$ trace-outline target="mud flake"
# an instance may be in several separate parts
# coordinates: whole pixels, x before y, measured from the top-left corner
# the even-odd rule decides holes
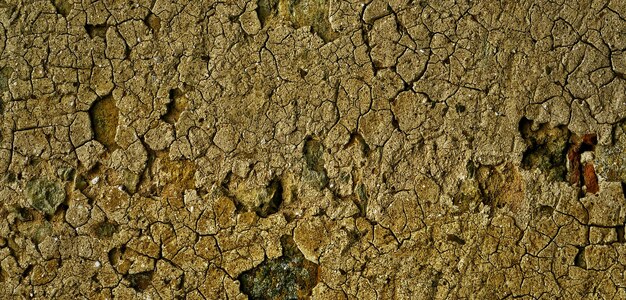
[[[158,151],[164,150],[171,145],[175,138],[174,129],[174,125],[164,122],[159,122],[157,126],[151,129],[146,133],[145,137],[145,141],[148,146],[153,150]]]
[[[223,151],[227,153],[232,152],[236,148],[238,143],[240,139],[240,135],[232,125],[226,125],[218,129],[213,139],[214,144],[218,147]]]
[[[256,11],[247,11],[242,14],[239,18],[239,22],[240,22],[243,29],[246,33],[252,35],[257,34],[262,27],[262,25],[258,17],[258,10]]]
[[[620,181],[626,183],[626,155],[623,154],[626,153],[626,130],[621,127],[616,127],[614,134],[614,142],[610,145],[597,145],[595,153],[594,162],[598,175],[608,181]]]
[[[588,195],[580,199],[580,200],[588,214],[589,218],[589,224],[598,226],[611,227],[619,226],[623,225],[626,220],[626,200],[623,195],[621,183],[613,182],[602,182],[596,195]]]

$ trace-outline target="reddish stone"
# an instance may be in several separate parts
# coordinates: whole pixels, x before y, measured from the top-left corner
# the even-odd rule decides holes
[[[583,171],[584,183],[586,187],[586,192],[594,194],[598,192],[599,190],[598,179],[596,175],[594,167],[592,163],[586,163],[584,166]]]
[[[575,185],[579,185],[581,177],[580,172],[580,152],[579,154],[580,146],[578,145],[572,145],[569,150],[567,155],[569,162],[569,170],[570,174],[569,179],[570,184]]]

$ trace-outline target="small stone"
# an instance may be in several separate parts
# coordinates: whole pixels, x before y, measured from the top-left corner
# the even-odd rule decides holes
[[[218,147],[223,151],[228,153],[233,151],[236,147],[239,141],[239,137],[238,134],[232,126],[228,125],[217,130],[217,131],[213,139],[213,141],[217,147]]]
[[[251,10],[253,11],[247,11],[242,14],[239,18],[239,20],[244,31],[248,34],[253,35],[257,33],[261,28],[261,24],[256,12],[257,11]]]
[[[608,228],[592,226],[589,229],[589,239],[590,243],[595,244],[608,244],[614,242],[618,240],[617,231],[613,228]]]

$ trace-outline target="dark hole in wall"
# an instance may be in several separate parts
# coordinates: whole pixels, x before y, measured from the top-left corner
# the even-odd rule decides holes
[[[110,264],[115,267],[119,262],[123,253],[122,254],[122,250],[118,247],[115,247],[109,251],[107,256]]]
[[[327,175],[327,171],[324,165],[325,162],[323,157],[325,150],[323,145],[318,139],[309,136],[305,139],[304,144],[303,151],[303,155],[307,168],[310,172],[307,173],[307,177],[312,181],[316,183],[320,189],[327,185],[329,180]]]
[[[31,209],[20,207],[19,206],[16,210],[17,214],[17,219],[22,222],[28,222],[33,220],[34,219],[34,215]]]
[[[625,228],[625,226],[623,225],[619,226],[618,226],[614,229],[616,229],[617,239],[619,243],[626,243]]]
[[[132,274],[130,274],[126,275],[126,278],[129,282],[129,286],[135,290],[135,291],[140,292],[145,290],[150,286],[152,279],[153,275],[153,271],[145,271],[147,272],[143,272]]]
[[[95,24],[97,25],[91,24],[87,24],[84,26],[87,33],[91,39],[96,38],[94,37],[99,37],[104,39],[106,36],[106,32],[109,26],[105,25],[101,25]]]
[[[33,265],[29,264],[24,270],[21,275],[22,278],[27,278],[30,274],[33,269]]]
[[[369,145],[365,142],[364,138],[359,133],[355,132],[350,135],[350,137],[348,143],[344,146],[344,150],[349,148],[349,147],[357,145],[364,156],[368,156],[370,149]]]
[[[447,237],[447,241],[450,241],[456,243],[460,245],[465,245],[466,243],[466,241],[458,236],[453,234],[448,234]]]
[[[106,96],[98,99],[94,102],[89,110],[89,114],[91,122],[92,129],[95,139],[106,147],[110,152],[118,148],[119,148],[115,140],[116,132],[118,124],[118,110],[115,101],[111,95]]]
[[[68,0],[54,0],[52,2],[56,10],[56,12],[64,17],[67,17],[71,11],[73,4]]]
[[[178,120],[182,112],[186,109],[187,103],[186,99],[184,96],[184,92],[178,88],[169,90],[169,102],[166,107],[167,107],[166,113],[161,117],[162,120],[170,124],[175,124]]]
[[[277,14],[278,10],[278,0],[258,0],[256,12],[262,27],[264,27],[271,16],[275,16]]]
[[[261,217],[265,218],[274,213],[278,212],[279,208],[283,201],[283,188],[282,183],[279,178],[274,178],[270,183],[267,188],[268,193],[269,197],[268,201],[261,204],[256,210],[257,215]]]
[[[574,260],[574,264],[579,267],[586,269],[587,268],[585,258],[584,252],[585,248],[584,246],[577,246],[578,250],[578,252],[575,257]]]
[[[151,29],[154,34],[158,33],[161,27],[161,20],[159,17],[152,13],[151,13],[144,19],[144,23]]]
[[[533,130],[533,121],[523,117],[520,121],[519,126],[519,130],[523,138],[526,142],[527,148],[523,155],[521,167],[527,170],[538,168],[547,175],[548,179],[552,180],[565,181],[567,173],[567,164],[566,159],[568,148],[568,142],[570,133],[566,126],[551,127],[547,124],[540,124],[536,130]]]

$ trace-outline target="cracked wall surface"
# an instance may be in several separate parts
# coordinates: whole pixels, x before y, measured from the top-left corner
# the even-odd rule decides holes
[[[176,299],[511,299],[625,299],[626,292],[626,2],[619,0],[546,1],[430,0],[180,0],[7,0],[0,3],[0,298]]]

